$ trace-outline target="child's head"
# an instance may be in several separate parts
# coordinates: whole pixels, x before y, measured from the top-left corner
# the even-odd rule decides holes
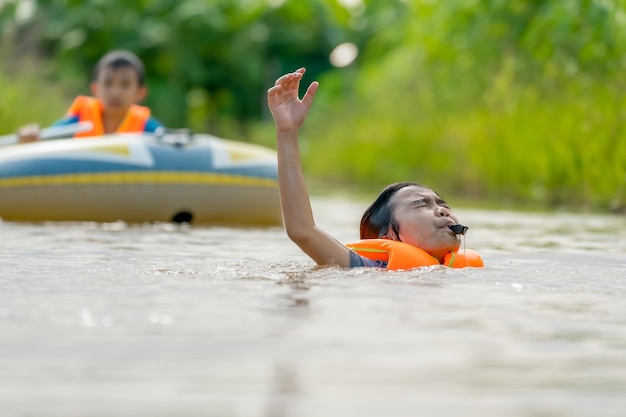
[[[93,71],[91,85],[92,94],[102,102],[104,107],[105,112],[125,114],[130,106],[139,102],[144,99],[147,93],[147,89],[145,85],[145,72],[144,67],[140,59],[134,54],[128,51],[122,50],[114,50],[104,55],[98,62]]]
[[[401,182],[392,184],[384,188],[377,198],[366,210],[361,220],[360,231],[360,239],[379,238],[386,238],[402,241],[418,247],[430,253],[435,257],[439,257],[446,253],[459,248],[460,242],[456,234],[449,229],[448,225],[459,223],[450,208],[442,198],[430,188],[413,182]]]

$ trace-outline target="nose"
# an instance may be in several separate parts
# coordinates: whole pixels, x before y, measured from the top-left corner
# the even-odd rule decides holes
[[[451,212],[450,209],[447,208],[442,206],[438,206],[437,209],[437,216],[444,217],[449,217],[451,216]]]

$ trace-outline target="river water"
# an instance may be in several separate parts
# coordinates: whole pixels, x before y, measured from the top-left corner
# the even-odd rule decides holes
[[[168,416],[262,417],[499,416],[626,416],[626,217],[612,216],[455,210],[462,222],[470,226],[465,245],[482,253],[487,268],[459,270],[436,267],[404,272],[317,267],[288,240],[281,227],[253,228],[77,223],[0,223],[0,415],[5,417]],[[317,197],[312,201],[318,224],[346,243],[357,239],[359,217],[367,203]]]

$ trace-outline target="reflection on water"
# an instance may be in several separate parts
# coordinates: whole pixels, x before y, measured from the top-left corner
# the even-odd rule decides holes
[[[286,237],[281,228],[247,228],[74,223],[28,224],[0,223],[0,407],[3,416],[377,416],[621,416],[626,405],[626,303],[626,221],[625,217],[457,210],[461,222],[470,226],[465,242],[484,256],[487,268],[459,270],[434,267],[405,272],[315,267]],[[316,198],[313,203],[318,223],[343,242],[356,241],[360,214],[366,204]]]

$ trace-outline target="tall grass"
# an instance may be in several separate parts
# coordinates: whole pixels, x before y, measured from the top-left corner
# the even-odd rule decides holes
[[[7,65],[8,58],[0,56],[5,65],[0,65],[0,134],[14,133],[18,128],[26,124],[37,122],[43,127],[62,117],[70,103],[72,98],[58,82],[53,81],[46,75],[45,64],[32,60],[25,60]]]
[[[396,79],[392,77],[377,78],[375,74],[365,72],[358,77],[337,72],[324,79],[309,118],[302,131],[301,144],[304,169],[311,182],[329,188],[348,186],[359,192],[374,193],[387,183],[405,180],[414,180],[432,186],[449,200],[521,208],[559,208],[622,211],[626,210],[626,112],[624,100],[626,89],[619,81],[599,78],[569,79],[553,87],[541,82],[528,83],[500,74],[482,91],[464,89],[462,83],[451,85],[424,74]],[[0,134],[10,133],[26,123],[37,122],[44,126],[61,117],[73,97],[61,83],[51,81],[39,63],[28,62],[12,68],[3,67],[0,73]],[[274,131],[271,123],[248,127],[248,132],[254,142],[274,147]]]
[[[607,83],[601,79],[565,82],[558,87],[509,81],[504,86],[495,78],[490,87],[478,96],[436,85],[431,88],[413,87],[407,84],[393,90],[382,88],[357,97],[347,106],[329,105],[321,87],[321,108],[313,110],[301,137],[304,165],[308,175],[331,184],[350,183],[357,188],[372,191],[392,181],[414,180],[431,186],[452,200],[520,208],[558,208],[621,211],[626,208],[626,144],[624,96],[617,83]],[[433,91],[443,92],[447,99],[433,98]]]

